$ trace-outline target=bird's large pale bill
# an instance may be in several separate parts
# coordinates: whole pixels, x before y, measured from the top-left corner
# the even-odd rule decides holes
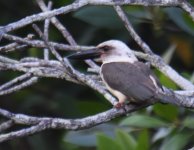
[[[87,50],[76,53],[71,55],[67,56],[67,58],[72,59],[89,59],[98,58],[101,54],[100,50],[99,50],[95,48],[96,49]]]

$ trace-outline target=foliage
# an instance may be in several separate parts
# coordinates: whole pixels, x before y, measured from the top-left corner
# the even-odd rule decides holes
[[[179,150],[189,148],[193,146],[193,130],[194,118],[192,110],[176,107],[171,105],[157,104],[146,109],[115,120],[106,124],[82,131],[48,131],[29,137],[6,142],[0,145],[0,149],[18,149],[22,150],[26,149],[47,150],[55,149],[64,150],[66,149],[71,150],[93,149],[104,150],[109,149],[114,150],[147,150],[151,149],[172,150]],[[178,8],[165,8],[151,7],[125,6],[124,8],[129,18],[136,30],[140,35],[157,54],[171,53],[169,47],[173,45],[176,47],[172,55],[168,55],[168,63],[180,73],[184,75],[188,78],[192,78],[192,70],[194,70],[194,55],[193,46],[194,24],[187,14],[186,14]],[[49,116],[53,116],[69,118],[76,118],[91,115],[106,110],[111,107],[102,96],[97,94],[89,88],[78,85],[61,80],[47,79],[41,79],[39,83],[29,88],[7,96],[1,97],[0,106],[16,112],[24,112],[32,115]],[[135,42],[131,39],[123,25],[112,8],[108,7],[103,7],[92,6],[85,7],[74,13],[59,17],[61,21],[74,36],[78,43],[88,45],[94,45],[108,39],[119,39],[124,41],[129,44],[132,49],[140,49]],[[10,23],[14,20],[22,18],[30,14],[34,14],[38,8],[35,3],[22,0],[16,0],[23,5],[15,5],[14,1],[9,1],[1,0],[0,5],[3,9],[0,10],[0,21],[1,25]],[[175,89],[179,88],[166,77],[156,70],[155,72],[162,83],[166,86]],[[14,54],[16,58],[19,58],[27,53],[30,55],[37,55],[42,57],[39,50],[35,49],[21,51],[21,54]],[[0,83],[3,84],[17,74],[5,72],[0,74]],[[51,28],[50,38],[54,40],[63,41],[57,32]],[[55,8],[73,1],[60,0],[53,1]],[[75,61],[74,65],[80,68],[80,70],[85,71],[86,65],[82,63],[77,64]],[[18,31],[20,35],[25,35],[32,29],[26,28],[26,31]]]

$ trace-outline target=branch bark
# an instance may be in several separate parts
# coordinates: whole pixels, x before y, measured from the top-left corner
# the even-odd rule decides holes
[[[58,129],[75,130],[79,130],[83,129],[90,128],[97,125],[111,120],[115,118],[127,114],[125,113],[130,113],[135,111],[141,108],[143,108],[149,105],[150,104],[143,105],[138,105],[140,106],[132,105],[126,106],[125,109],[126,110],[122,109],[117,110],[116,108],[113,108],[107,111],[91,116],[80,119],[66,119],[56,118],[42,117],[37,117],[21,114],[16,114],[3,109],[0,109],[0,115],[12,120],[13,121],[18,124],[27,125],[32,125],[31,127],[8,133],[2,134],[0,136],[0,142],[29,135],[45,130],[50,129]]]

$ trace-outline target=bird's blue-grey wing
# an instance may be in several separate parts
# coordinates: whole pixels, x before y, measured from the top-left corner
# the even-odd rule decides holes
[[[155,94],[156,90],[156,88],[152,80],[152,79],[148,76],[152,74],[150,68],[143,63],[139,62],[132,64],[133,63],[121,62],[113,62],[111,63],[107,63],[102,65],[101,73],[103,74],[103,78],[108,85],[110,87],[115,90],[119,91],[124,94],[127,98],[132,98],[136,100],[139,102],[151,99]]]

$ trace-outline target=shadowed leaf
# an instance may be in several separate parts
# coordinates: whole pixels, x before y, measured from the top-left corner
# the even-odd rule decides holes
[[[121,122],[120,124],[126,126],[142,127],[143,128],[150,128],[163,127],[168,125],[167,123],[157,118],[155,118],[143,115],[135,115],[128,117]]]

